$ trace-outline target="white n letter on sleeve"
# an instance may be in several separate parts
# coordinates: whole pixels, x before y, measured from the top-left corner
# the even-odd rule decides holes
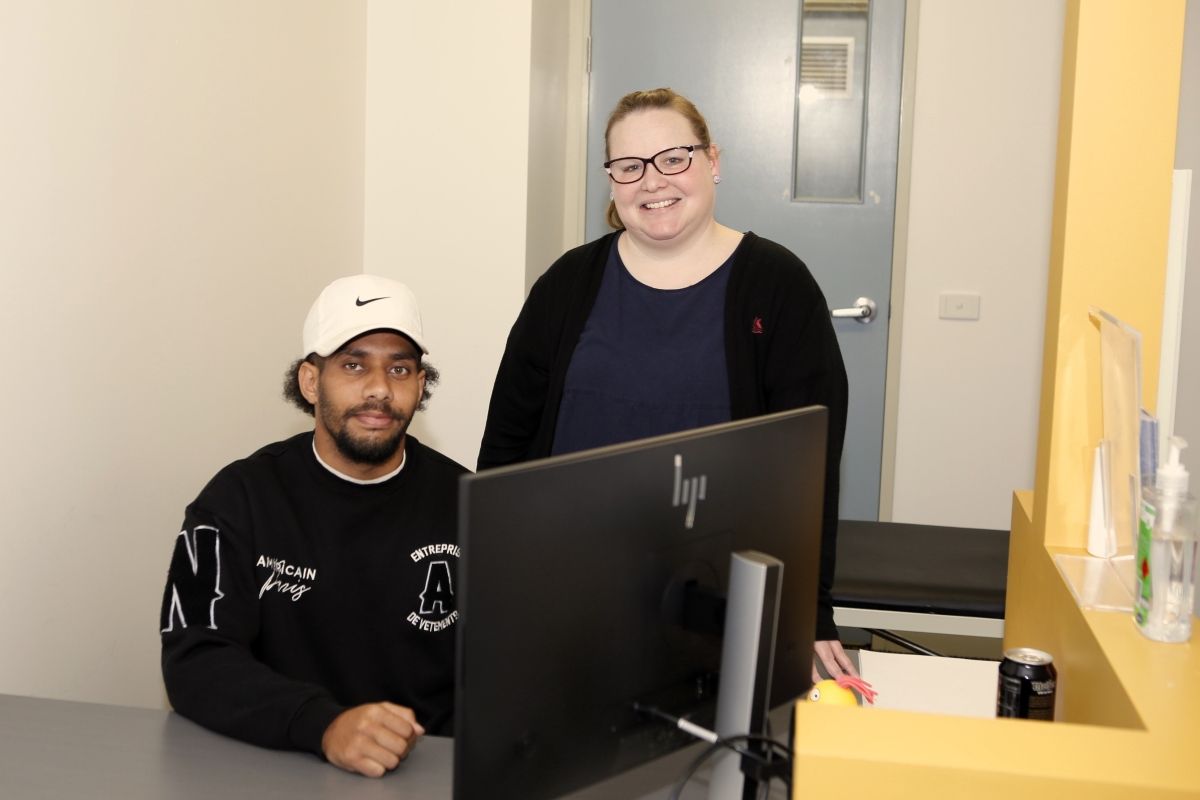
[[[220,542],[218,529],[210,526],[198,525],[190,533],[186,530],[179,533],[169,572],[168,599],[164,600],[160,630],[164,633],[174,630],[176,621],[185,629],[190,621],[194,623],[207,617],[208,627],[215,630],[215,603],[224,596],[220,588]]]

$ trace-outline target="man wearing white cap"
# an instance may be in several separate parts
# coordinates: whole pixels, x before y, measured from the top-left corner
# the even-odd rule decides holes
[[[314,430],[268,446],[220,471],[187,509],[168,574],[161,614],[163,676],[174,709],[213,730],[267,747],[309,750],[345,769],[377,777],[396,767],[424,732],[447,734],[452,720],[454,669],[457,481],[466,469],[406,434],[414,413],[423,406],[438,373],[422,359],[427,353],[415,296],[402,283],[370,275],[355,275],[332,282],[316,299],[304,324],[302,354],[286,375],[284,396],[315,417]]]

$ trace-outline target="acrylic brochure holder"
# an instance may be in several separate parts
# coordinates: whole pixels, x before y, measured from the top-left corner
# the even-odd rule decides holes
[[[1098,558],[1093,556],[1059,553],[1054,555],[1054,563],[1070,589],[1078,605],[1082,608],[1091,610],[1116,611],[1132,613],[1135,590],[1135,560],[1133,555],[1116,556],[1111,558]]]
[[[1141,488],[1140,461],[1141,399],[1141,336],[1139,332],[1101,309],[1091,308],[1088,313],[1100,332],[1103,437],[1095,452],[1087,555],[1055,554],[1054,561],[1080,606],[1088,609],[1131,611],[1135,589],[1134,546]]]

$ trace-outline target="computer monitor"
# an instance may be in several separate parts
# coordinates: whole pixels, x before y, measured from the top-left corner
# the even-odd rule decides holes
[[[772,706],[797,697],[810,686],[825,468],[827,411],[811,407],[484,471],[461,479],[459,502],[460,566],[454,798],[553,798],[657,758],[694,740],[633,710],[635,701],[711,725],[722,645],[719,603],[704,602],[726,590],[731,553],[753,549],[784,562],[771,689]]]

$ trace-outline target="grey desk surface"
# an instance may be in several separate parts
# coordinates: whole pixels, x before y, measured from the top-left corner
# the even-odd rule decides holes
[[[344,773],[309,754],[261,749],[214,734],[173,713],[164,711],[0,695],[0,796],[6,799],[112,797],[132,799],[326,797],[353,800],[450,797],[452,739],[425,738],[397,772],[379,781]]]
[[[30,798],[121,798],[125,800],[170,800],[194,798],[335,798],[345,800],[450,798],[452,791],[453,740],[426,736],[397,770],[377,781],[341,771],[308,754],[261,749],[215,734],[167,711],[0,695],[0,799],[19,800]],[[572,796],[569,800],[652,799],[666,797],[672,784],[699,751],[699,746],[681,751]],[[777,730],[787,722],[786,709],[772,716]],[[776,783],[772,796],[783,796]]]

